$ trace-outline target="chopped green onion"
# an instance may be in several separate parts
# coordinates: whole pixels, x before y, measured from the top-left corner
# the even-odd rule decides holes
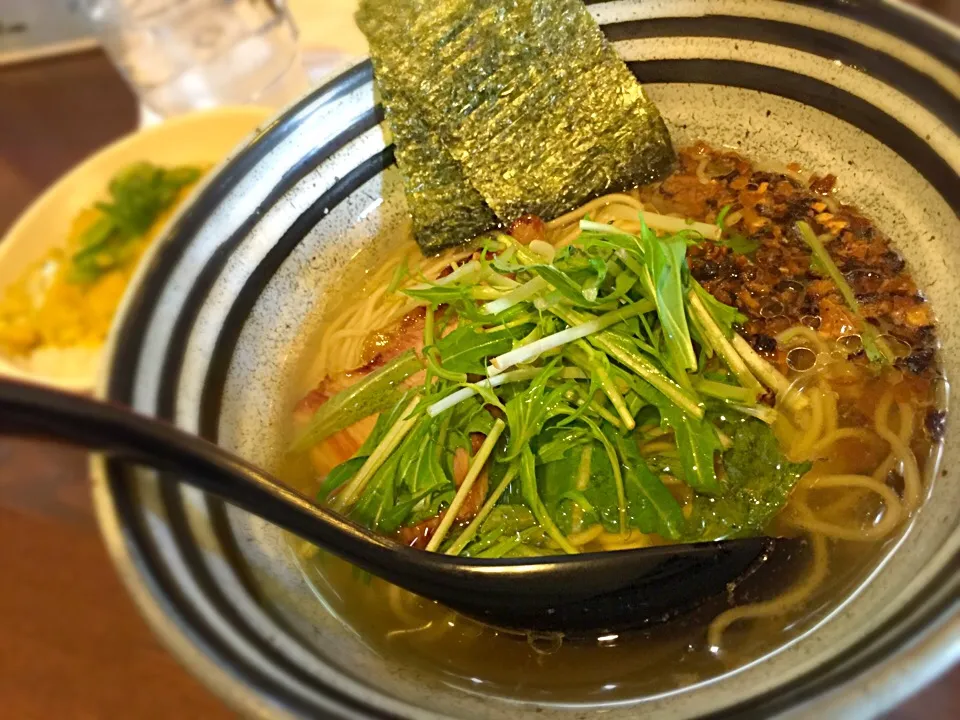
[[[486,519],[509,485],[516,477],[518,473],[518,467],[515,463],[510,465],[505,475],[493,493],[489,496],[477,515],[451,546],[444,552],[448,555],[458,555],[473,539]]]
[[[504,420],[497,419],[493,427],[476,454],[471,465],[456,494],[434,534],[431,538],[426,548],[427,551],[436,551],[444,539],[490,455],[505,427]]]
[[[891,362],[895,356],[886,341],[880,336],[875,327],[868,322],[861,312],[858,302],[852,289],[817,236],[806,222],[800,221],[796,226],[802,238],[811,249],[817,261],[837,287],[841,295],[850,309],[861,322],[864,328],[862,335],[863,346],[868,356],[871,361]]]
[[[639,301],[575,326],[569,327],[494,358],[487,370],[488,375],[492,377],[515,365],[530,362],[545,352],[554,349],[603,330],[628,318],[654,310],[654,304],[648,301]]]
[[[694,290],[688,294],[689,307],[696,315],[705,336],[705,340],[709,342],[715,351],[724,361],[744,387],[756,390],[761,389],[761,384],[753,375],[741,356],[739,355]]]
[[[540,373],[539,369],[530,368],[502,374],[491,378],[484,379],[473,385],[469,385],[456,391],[439,401],[427,407],[427,414],[434,417],[478,393],[477,387],[490,388],[497,387],[505,383],[531,379]]]
[[[500,313],[545,291],[550,287],[546,280],[539,276],[514,289],[504,296],[487,303],[482,306],[482,311],[486,314],[495,315]]]
[[[420,400],[418,395],[410,403],[380,443],[373,451],[352,479],[336,497],[333,504],[334,509],[342,512],[352,505],[357,496],[362,492],[365,486],[420,418],[413,412]]]

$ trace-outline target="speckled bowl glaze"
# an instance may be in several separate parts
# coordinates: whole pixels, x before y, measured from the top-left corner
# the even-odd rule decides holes
[[[328,83],[278,117],[219,170],[144,264],[123,310],[100,389],[103,396],[176,422],[270,468],[279,456],[296,364],[347,262],[360,248],[382,245],[405,219],[404,199],[373,92],[371,67],[365,62]],[[960,374],[960,221],[960,44],[956,30],[898,3],[834,0],[773,3],[765,0],[646,0],[590,4],[591,11],[660,107],[678,144],[698,138],[746,153],[837,173],[841,197],[859,205],[895,239],[941,320],[942,356],[949,377]],[[576,717],[601,709],[597,702],[580,706],[524,703],[459,691],[376,654],[317,602],[278,529],[190,489],[157,484],[155,476],[95,458],[95,497],[103,532],[121,575],[150,623],[181,660],[238,711],[256,717]],[[871,717],[899,701],[960,658],[960,509],[960,430],[951,422],[942,467],[917,518],[857,592],[795,641],[728,675],[664,695],[603,707],[607,717],[767,717],[776,716]]]

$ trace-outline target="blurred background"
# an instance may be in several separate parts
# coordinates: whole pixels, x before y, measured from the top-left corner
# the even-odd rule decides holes
[[[0,5],[0,61],[6,62],[31,56],[96,47],[95,29],[87,18],[89,8],[101,4],[94,0],[4,0]],[[268,0],[262,4],[286,8],[295,19],[300,31],[302,46],[309,51],[324,53],[364,54],[366,45],[365,39],[355,25],[352,16],[358,0],[280,0],[273,2]],[[141,0],[134,0],[130,6],[150,6],[159,4]],[[186,4],[182,2],[165,2],[158,5],[176,6]]]
[[[365,40],[352,21],[356,0],[0,0],[0,238],[27,206],[71,167],[122,135],[191,110],[227,105],[284,106],[332,73],[365,55]],[[231,714],[171,659],[148,630],[124,592],[101,545],[90,504],[85,455],[70,450],[0,439],[0,716],[6,718],[226,718]],[[937,720],[960,717],[960,669],[891,714],[887,720]],[[960,23],[960,0],[927,0],[914,3]]]

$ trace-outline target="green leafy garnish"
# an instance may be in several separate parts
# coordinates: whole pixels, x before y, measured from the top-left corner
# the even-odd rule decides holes
[[[536,474],[536,462],[535,457],[529,446],[523,446],[520,451],[520,473],[523,498],[539,524],[564,552],[574,555],[577,551],[560,531],[541,499]]]
[[[722,489],[716,474],[715,461],[716,454],[721,448],[715,425],[706,418],[696,418],[682,412],[664,396],[652,388],[647,388],[635,383],[634,387],[645,399],[659,411],[661,425],[673,431],[682,471],[683,479],[695,490],[709,494],[719,494]]]
[[[504,459],[510,460],[519,456],[524,448],[528,448],[532,439],[539,434],[544,424],[556,406],[564,402],[564,388],[548,389],[548,382],[557,370],[556,364],[551,364],[535,378],[524,392],[518,394],[506,403],[506,414],[510,435]]]
[[[681,506],[659,478],[653,473],[640,453],[634,439],[616,436],[617,449],[623,466],[627,496],[635,526],[642,532],[660,534],[663,538],[676,540],[681,537],[686,525]]]
[[[686,243],[675,236],[661,239],[644,224],[640,233],[644,249],[645,274],[642,278],[648,296],[656,301],[657,309],[667,346],[676,367],[683,371],[695,369],[697,365],[685,311],[685,291],[682,272],[686,267]]]
[[[811,249],[815,263],[811,263],[814,269],[832,280],[849,308],[860,321],[863,328],[861,335],[862,344],[870,361],[883,363],[892,362],[895,356],[892,351],[873,325],[868,322],[862,313],[855,295],[852,289],[817,236],[806,222],[800,220],[797,224],[797,229],[804,241]]]
[[[435,345],[445,369],[455,372],[484,375],[486,371],[487,360],[510,350],[515,339],[524,335],[525,326],[491,332],[484,332],[475,324],[462,324],[449,334],[437,341]]]
[[[744,537],[763,533],[771,520],[783,507],[800,477],[810,469],[810,463],[792,463],[785,459],[771,428],[755,418],[724,422],[722,426],[733,440],[732,448],[723,454],[723,464],[726,475],[724,492],[716,497],[696,495],[689,536],[693,540],[712,540],[730,537]]]
[[[806,467],[785,462],[770,429],[752,417],[768,418],[774,410],[758,401],[766,392],[738,349],[740,312],[716,300],[690,276],[685,250],[703,237],[685,228],[659,236],[645,226],[639,236],[586,220],[580,240],[555,254],[551,263],[508,237],[497,241],[503,258],[468,261],[440,280],[396,289],[426,306],[423,343],[426,372],[422,386],[405,390],[399,385],[424,365],[411,351],[332,399],[318,411],[297,447],[302,449],[367,414],[382,412],[373,434],[353,458],[335,469],[323,483],[321,495],[356,521],[386,534],[441,515],[454,503],[458,513],[473,485],[456,487],[454,457],[469,458],[469,484],[486,471],[488,493],[474,519],[459,527],[445,514],[427,549],[476,557],[520,557],[579,552],[577,533],[598,526],[610,533],[642,532],[673,541],[691,541],[762,532]],[[763,372],[768,388],[787,381]],[[680,497],[693,504],[687,519]],[[711,409],[730,410],[736,422]],[[486,436],[476,456],[477,434]],[[684,483],[682,495],[672,484]]]
[[[125,265],[137,252],[134,241],[148,233],[158,219],[176,200],[183,188],[195,182],[201,176],[201,169],[192,167],[177,167],[168,169],[144,162],[129,166],[112,179],[108,188],[110,200],[94,204],[102,215],[79,237],[79,248],[72,257],[70,279],[76,283],[91,283],[109,271]]]
[[[739,233],[729,233],[718,243],[729,248],[735,253],[745,255],[749,255],[755,252],[759,247],[760,243],[758,239],[746,236]]]
[[[291,452],[301,452],[321,442],[331,435],[352,425],[359,420],[381,411],[397,402],[401,384],[408,378],[423,368],[423,364],[411,349],[398,356],[387,364],[367,375],[364,379],[335,395],[318,408],[291,446]]]

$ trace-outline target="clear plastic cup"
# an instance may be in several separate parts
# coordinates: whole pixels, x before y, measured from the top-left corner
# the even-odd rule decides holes
[[[222,105],[252,104],[273,107],[282,107],[308,91],[310,84],[301,59],[296,26],[278,0],[82,0],[106,51],[150,111],[165,116]]]

